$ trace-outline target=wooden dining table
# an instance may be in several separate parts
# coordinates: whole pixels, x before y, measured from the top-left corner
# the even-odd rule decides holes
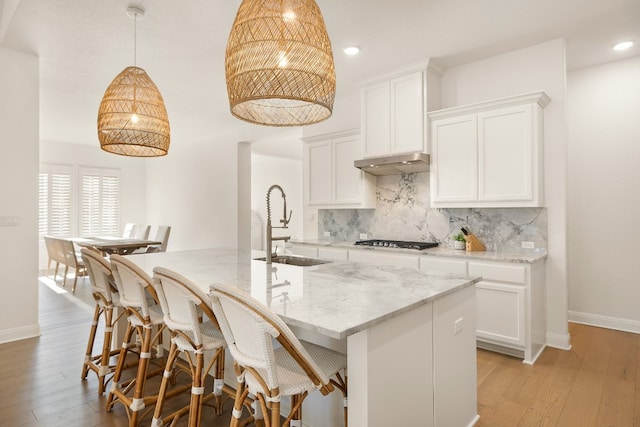
[[[163,242],[152,240],[127,238],[112,236],[103,236],[99,237],[78,237],[70,238],[71,241],[80,246],[93,248],[105,254],[116,254],[125,255],[133,253],[136,249],[144,248],[151,245],[159,245]]]

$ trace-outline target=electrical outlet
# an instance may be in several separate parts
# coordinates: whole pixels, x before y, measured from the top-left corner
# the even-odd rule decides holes
[[[368,237],[366,233],[360,233],[359,236],[360,240],[366,240]]]
[[[535,243],[532,241],[522,241],[521,244],[521,248],[526,249],[534,249],[535,247]]]
[[[454,325],[454,335],[458,335],[461,331],[462,333],[464,320],[463,318],[458,318],[460,319],[455,320]]]
[[[327,231],[324,232],[324,237],[329,237],[331,236],[331,232]]]

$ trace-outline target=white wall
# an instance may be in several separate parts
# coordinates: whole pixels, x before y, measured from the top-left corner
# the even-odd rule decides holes
[[[0,285],[3,296],[0,300],[0,343],[39,335],[38,313],[37,228],[39,109],[39,66],[37,57],[0,47],[0,150],[2,154],[0,162],[0,216],[18,217],[18,226],[0,226],[0,270],[2,274]]]
[[[237,247],[238,209],[238,173],[242,173],[238,165],[238,140],[231,136],[218,137],[207,141],[188,141],[181,137],[179,130],[172,131],[172,140],[170,150],[167,156],[148,161],[146,165],[147,182],[146,205],[147,222],[172,226],[168,250],[172,251],[204,248],[218,246]]]
[[[40,147],[40,163],[64,165],[72,166],[76,174],[76,182],[79,167],[115,168],[120,170],[121,214],[121,230],[126,222],[147,223],[145,203],[146,181],[146,163],[156,160],[128,157],[111,154],[100,149],[97,134],[93,145],[86,145],[51,142],[41,142]],[[46,269],[48,259],[44,242],[39,241],[39,261],[38,265],[40,270]],[[164,224],[152,223],[152,234],[155,226]],[[78,234],[79,230],[73,230],[74,234]]]
[[[302,161],[298,160],[281,158],[252,153],[251,160],[251,209],[257,212],[262,221],[261,238],[262,245],[253,249],[264,249],[265,230],[267,218],[266,201],[266,195],[270,186],[276,183],[282,187],[286,195],[287,209],[293,211],[290,224],[288,229],[274,230],[273,236],[289,235],[293,239],[302,240],[303,234],[303,197],[302,174]],[[271,193],[272,226],[278,226],[283,214],[282,198],[279,191],[275,190]],[[283,242],[276,242],[281,249]]]
[[[638,163],[640,156],[640,57],[584,69],[568,73],[568,94],[569,166],[568,170],[569,296],[570,320],[640,333],[640,311],[637,306],[640,299],[640,267],[636,236],[640,215],[640,170]]]
[[[565,45],[563,40],[556,40],[446,70],[441,79],[441,99],[443,108],[461,105],[528,92],[543,90],[551,97],[551,103],[544,109],[544,156],[545,204],[548,210],[548,257],[546,261],[547,303],[547,344],[561,348],[569,348],[568,323],[567,259],[566,167],[567,150],[566,131]]]

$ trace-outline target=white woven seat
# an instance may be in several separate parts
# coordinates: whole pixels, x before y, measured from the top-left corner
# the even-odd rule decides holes
[[[153,408],[145,412],[146,407],[153,406],[157,399],[157,394],[149,393],[145,386],[148,377],[161,374],[163,363],[155,369],[150,370],[150,362],[152,358],[162,356],[162,332],[164,328],[164,317],[160,308],[157,303],[158,299],[152,284],[152,279],[134,263],[126,258],[115,254],[110,256],[113,274],[120,297],[120,303],[127,313],[128,322],[113,379],[113,384],[107,400],[106,408],[109,412],[117,402],[122,403],[127,412],[130,427],[137,426],[141,418]],[[140,346],[136,374],[134,378],[123,379],[123,375],[126,368],[125,362],[128,353],[136,345],[134,339],[136,334],[140,342]],[[156,352],[154,357],[151,351],[155,348]]]
[[[113,279],[110,263],[98,252],[86,248],[81,250],[81,255],[89,275],[93,297],[96,303],[82,370],[81,378],[85,380],[90,370],[96,373],[99,379],[98,394],[102,394],[108,381],[107,376],[115,371],[115,365],[110,365],[110,358],[119,353],[119,350],[111,350],[111,345],[113,329],[120,320],[124,319],[123,314],[115,318],[115,308],[120,307],[119,294],[112,289]],[[100,354],[93,355],[93,349],[100,320],[104,321],[104,332],[102,350]]]
[[[346,371],[347,362],[346,355],[309,343],[299,341],[284,322],[268,308],[247,294],[234,287],[221,284],[213,284],[211,294],[212,306],[235,362],[239,380],[231,426],[239,425],[245,400],[250,392],[257,397],[263,413],[271,415],[264,420],[267,427],[280,426],[280,401],[283,396],[291,396],[291,410],[282,425],[287,425],[294,420],[301,422],[301,410],[302,402],[311,391],[319,390],[325,395],[337,388],[343,392],[345,404],[344,423],[347,424],[346,394],[346,381],[340,376],[340,371]],[[274,348],[274,339],[280,343],[281,347]]]
[[[165,373],[160,387],[159,398],[156,404],[151,427],[159,427],[170,422],[173,426],[183,414],[188,413],[188,426],[199,426],[203,404],[214,398],[214,407],[217,415],[222,413],[223,393],[233,397],[235,391],[224,384],[224,360],[226,343],[217,323],[215,316],[210,306],[208,297],[194,284],[186,278],[170,270],[157,267],[154,271],[154,285],[164,316],[164,321],[171,334],[171,344],[165,368]],[[179,354],[184,354],[188,362],[192,380],[191,389],[191,397],[189,406],[182,408],[167,415],[162,413],[165,396]],[[213,390],[205,392],[205,378],[211,370],[214,377]],[[213,353],[210,363],[205,366],[205,352]]]

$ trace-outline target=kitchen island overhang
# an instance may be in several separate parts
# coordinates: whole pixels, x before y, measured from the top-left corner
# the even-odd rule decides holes
[[[348,262],[334,262],[308,267],[301,267],[257,261],[258,252],[239,249],[218,248],[187,251],[134,255],[130,258],[150,275],[156,265],[171,269],[189,278],[208,292],[211,283],[220,282],[236,286],[268,306],[296,331],[303,331],[303,340],[315,335],[346,343],[349,381],[349,426],[386,426],[391,422],[402,425],[417,425],[460,426],[473,425],[477,419],[475,327],[475,283],[481,279],[455,275],[430,275],[421,270]],[[336,420],[311,417],[310,424],[305,415],[305,424],[313,427],[332,426]]]

